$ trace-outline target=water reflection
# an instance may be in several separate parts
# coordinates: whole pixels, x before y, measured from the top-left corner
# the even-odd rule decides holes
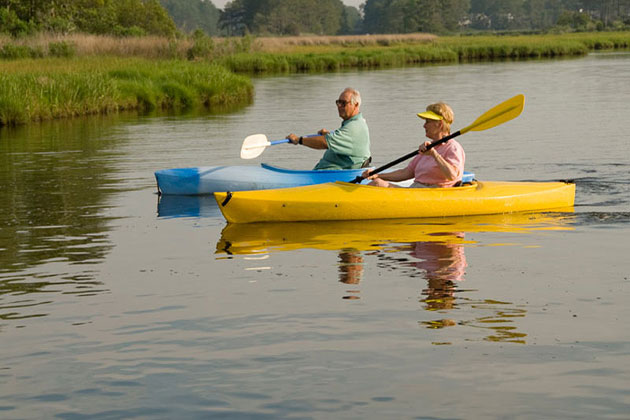
[[[477,290],[461,289],[460,286],[465,280],[466,269],[468,265],[465,254],[465,246],[475,244],[465,240],[465,232],[437,232],[430,235],[435,239],[431,241],[419,241],[406,245],[395,247],[414,259],[397,262],[402,266],[415,268],[426,281],[426,287],[422,289],[420,302],[424,304],[424,309],[441,315],[452,313],[463,305],[491,314],[479,317],[472,320],[457,321],[451,317],[438,316],[434,319],[422,321],[419,324],[427,328],[434,329],[464,325],[488,331],[483,340],[501,342],[525,343],[526,334],[518,331],[513,324],[515,318],[525,317],[525,309],[515,308],[512,303],[489,299],[481,301],[467,298],[461,295]],[[542,229],[539,221],[533,229]],[[558,229],[553,224],[551,229]]]
[[[466,293],[479,291],[471,289],[462,289],[461,285],[465,280],[468,263],[465,253],[466,246],[478,246],[476,241],[466,240],[466,234],[474,232],[516,232],[525,233],[541,230],[569,230],[570,214],[542,214],[538,213],[471,217],[467,218],[407,220],[292,223],[227,224],[216,246],[216,254],[245,255],[269,254],[306,248],[336,251],[339,282],[344,284],[358,286],[362,280],[366,258],[375,258],[378,268],[389,271],[397,271],[405,277],[415,277],[423,280],[419,301],[425,310],[436,315],[433,319],[419,321],[419,326],[434,329],[463,325],[484,330],[484,341],[523,343],[527,333],[520,332],[514,324],[514,319],[525,316],[525,311],[516,307],[511,303],[489,298],[481,300],[465,297]],[[457,311],[462,305],[484,314],[473,319],[455,321]],[[356,286],[345,290],[342,299],[360,299],[360,290]]]
[[[0,277],[0,319],[42,315],[31,310],[25,315],[24,308],[49,303],[40,297],[42,292],[59,291],[81,295],[99,293],[104,288],[95,278],[94,265],[102,261],[113,247],[108,238],[110,220],[105,214],[107,200],[115,190],[113,162],[119,154],[114,151],[118,141],[114,138],[102,139],[102,133],[119,122],[116,117],[89,118],[0,129],[0,156],[4,157],[0,175]]]
[[[192,217],[221,217],[221,213],[213,195],[186,196],[182,195],[156,195],[158,200],[157,209],[158,217],[163,218]]]
[[[228,224],[224,228],[216,248],[217,253],[242,254],[251,254],[286,251],[308,248],[330,250],[354,249],[360,251],[381,250],[395,243],[435,242],[446,232],[501,232],[526,233],[538,230],[569,230],[566,220],[571,217],[570,209],[563,209],[563,213],[526,213],[480,216],[441,218],[349,221]]]
[[[454,308],[454,298],[455,284],[464,280],[465,269],[467,265],[463,245],[456,241],[464,239],[464,232],[450,234],[446,242],[416,242],[410,245],[411,249],[410,255],[418,260],[412,263],[415,267],[423,271],[428,285],[422,292],[427,310],[433,311]]]
[[[339,282],[350,285],[358,285],[362,278],[364,270],[364,259],[358,250],[351,248],[345,248],[339,251],[338,260]],[[359,299],[359,295],[360,291],[356,289],[346,290],[348,295],[343,296],[343,299],[348,299],[350,300]]]

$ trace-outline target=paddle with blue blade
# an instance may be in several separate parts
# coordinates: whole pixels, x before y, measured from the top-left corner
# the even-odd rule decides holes
[[[287,138],[280,140],[269,141],[264,134],[255,134],[249,136],[244,139],[241,149],[240,155],[241,159],[252,159],[257,157],[262,154],[266,147],[275,145],[280,144],[288,143],[291,141]],[[312,137],[317,136],[320,134],[311,134],[303,137]]]
[[[518,117],[522,112],[524,105],[524,95],[520,94],[509,99],[487,111],[468,126],[441,139],[429,145],[426,150],[428,150],[440,144],[447,142],[453,138],[471,131],[482,131],[504,123]],[[369,174],[374,175],[417,155],[420,151],[416,150],[410,153],[384,165],[369,172]],[[358,176],[350,183],[359,183],[365,178]]]

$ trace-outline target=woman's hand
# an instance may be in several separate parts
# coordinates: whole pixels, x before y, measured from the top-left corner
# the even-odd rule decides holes
[[[299,142],[299,137],[292,133],[286,136],[286,137],[292,144],[297,145]]]
[[[437,153],[434,149],[435,148],[428,149],[428,148],[431,144],[431,142],[430,141],[426,141],[422,144],[420,144],[419,149],[419,153],[427,155],[431,155],[435,157],[436,152]]]
[[[362,174],[361,177],[364,179],[368,179],[372,180],[378,177],[378,174],[372,175],[370,175],[371,171],[370,169],[366,169]]]

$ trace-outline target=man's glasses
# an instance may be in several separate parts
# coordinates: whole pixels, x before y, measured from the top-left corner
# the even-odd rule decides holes
[[[337,106],[344,106],[344,107],[348,104],[352,102],[350,101],[340,100],[336,100],[335,102]]]

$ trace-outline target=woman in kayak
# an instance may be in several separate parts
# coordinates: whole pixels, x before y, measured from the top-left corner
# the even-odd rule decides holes
[[[430,144],[443,138],[450,134],[450,127],[454,119],[454,114],[451,108],[447,104],[440,102],[427,106],[426,111],[416,115],[425,120],[424,124],[425,134],[431,141],[426,141],[419,146],[419,153],[405,168],[386,173],[371,175],[367,169],[362,176],[372,180],[371,185],[383,187],[399,187],[392,182],[404,181],[413,178],[414,182],[410,187],[414,188],[435,187],[451,187],[457,185],[461,180],[464,172],[465,154],[462,146],[453,139],[427,150]]]

